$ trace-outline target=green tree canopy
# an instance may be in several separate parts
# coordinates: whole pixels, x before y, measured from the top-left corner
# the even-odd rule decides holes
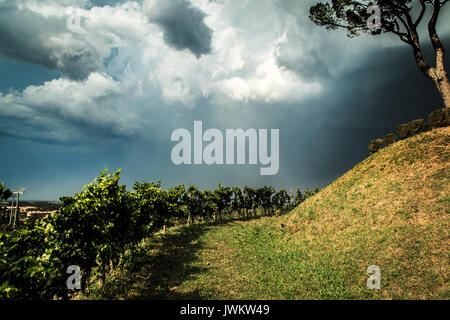
[[[5,187],[4,183],[0,183],[0,201],[6,201],[7,199],[11,197],[12,193],[10,190]]]

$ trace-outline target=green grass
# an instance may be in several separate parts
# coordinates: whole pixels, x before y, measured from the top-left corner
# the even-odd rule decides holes
[[[232,220],[214,223],[202,223],[187,227],[170,228],[165,234],[160,233],[142,243],[138,250],[128,253],[121,267],[110,274],[104,287],[100,289],[95,286],[81,299],[440,299],[450,299],[449,278],[450,250],[449,196],[450,160],[449,156],[450,128],[441,128],[398,142],[372,155],[313,197],[307,200],[292,212],[282,216]],[[378,265],[381,270],[381,290],[366,289],[367,269],[369,265]]]
[[[305,240],[300,248],[295,242],[284,239],[287,233],[280,225],[274,224],[279,218],[264,217],[257,219],[238,219],[220,223],[200,224],[189,227],[172,228],[165,234],[160,233],[152,239],[148,239],[142,243],[139,249],[128,255],[125,264],[109,276],[107,283],[103,289],[94,288],[86,298],[95,299],[305,299],[357,298],[347,287],[349,272],[342,272],[347,268],[356,268],[345,262],[345,268],[330,267],[337,257],[324,254],[318,259],[311,260],[311,244]]]

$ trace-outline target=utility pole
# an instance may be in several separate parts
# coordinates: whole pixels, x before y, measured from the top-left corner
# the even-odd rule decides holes
[[[27,190],[24,188],[17,188],[13,190],[12,195],[12,200],[10,214],[10,219],[9,224],[13,223],[12,222],[13,211],[13,207],[15,210],[14,215],[13,228],[15,228],[17,217],[20,214],[19,209],[19,204],[20,194],[22,194]],[[14,207],[14,200],[16,200],[15,205]]]
[[[12,198],[11,203],[10,212],[10,216],[9,225],[11,225],[12,221],[13,212],[13,208],[15,208],[14,202],[15,198],[15,196],[13,195],[10,197]]]

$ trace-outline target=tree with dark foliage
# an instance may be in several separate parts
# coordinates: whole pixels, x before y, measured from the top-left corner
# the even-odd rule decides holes
[[[325,2],[321,2],[310,8],[310,19],[316,24],[332,30],[340,28],[346,29],[349,37],[357,36],[361,32],[371,33],[375,35],[383,33],[393,33],[402,41],[411,47],[418,67],[426,77],[434,82],[442,98],[446,108],[450,108],[450,85],[444,63],[444,57],[445,51],[436,30],[437,21],[442,8],[449,0],[357,0],[332,0]],[[418,29],[427,16],[430,16],[428,23],[428,37],[433,47],[435,54],[435,62],[434,66],[428,63],[423,56]],[[380,20],[381,24],[379,30],[375,31],[368,28],[367,22],[371,15],[371,7],[377,5],[381,12]]]
[[[12,192],[8,189],[7,189],[3,183],[0,183],[0,201],[5,201],[12,196]],[[8,223],[8,218],[7,211],[5,208],[1,207],[0,208],[0,225],[3,225]]]

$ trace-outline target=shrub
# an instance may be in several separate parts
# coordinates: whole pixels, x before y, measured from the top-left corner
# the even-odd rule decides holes
[[[428,116],[428,121],[432,126],[436,128],[450,125],[450,110],[447,109],[449,108],[441,108],[443,109],[438,109],[430,113],[429,118]]]
[[[402,124],[397,127],[397,132],[400,138],[404,139],[404,138],[408,137],[410,133],[409,124]]]
[[[1,207],[0,208],[0,232],[3,231],[7,231],[9,228],[8,224],[9,222],[9,216],[7,208]],[[10,190],[6,188],[4,184],[0,182],[0,201],[6,201],[12,194]]]
[[[305,200],[305,198],[300,189],[298,188],[297,187],[296,191],[294,203],[294,206],[297,206]]]
[[[148,183],[145,182],[141,183],[135,182],[134,187],[136,200],[139,214],[137,223],[139,230],[140,237],[147,236],[165,225],[168,214],[167,197],[168,193],[161,188],[161,182],[152,182]]]
[[[430,123],[426,122],[427,123],[424,123],[422,131],[425,132],[430,131],[434,128],[433,127]]]
[[[384,144],[387,146],[395,142],[397,138],[395,134],[393,133],[389,133],[385,135],[383,141],[384,139]]]
[[[31,226],[25,225],[21,228],[12,230],[9,234],[0,236],[0,299],[51,299],[60,292],[63,287],[64,282],[55,280],[59,277],[58,270],[53,269],[48,256],[44,255],[45,249],[45,229],[41,226]]]
[[[272,201],[275,208],[276,209],[281,213],[284,208],[288,205],[290,201],[290,197],[289,195],[285,189],[281,189],[283,190],[280,190],[273,195],[273,197]]]
[[[8,199],[8,198],[12,196],[12,194],[10,190],[5,187],[4,183],[0,183],[0,201],[4,201]]]
[[[409,127],[409,131],[411,135],[415,135],[421,132],[422,132],[424,125],[425,122],[424,119],[416,119],[418,120],[414,120],[408,123]]]
[[[373,139],[369,144],[369,150],[371,154],[373,154],[378,151],[381,146],[383,141],[380,139]]]
[[[137,218],[130,195],[125,189],[125,185],[119,185],[120,170],[113,174],[106,174],[106,170],[91,183],[86,186],[60,209],[58,213],[52,216],[48,224],[45,242],[48,243],[46,253],[52,260],[56,268],[62,272],[70,265],[77,265],[84,273],[82,279],[82,288],[85,288],[94,267],[98,266],[102,282],[104,282],[106,272],[111,263],[116,264],[120,256],[127,246],[140,240],[136,238],[139,234],[134,232]]]

